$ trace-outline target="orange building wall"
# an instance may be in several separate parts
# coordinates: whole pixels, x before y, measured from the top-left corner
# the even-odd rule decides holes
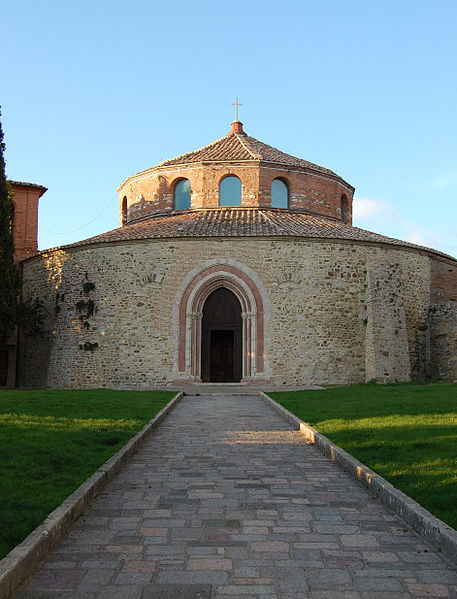
[[[25,258],[36,253],[38,246],[37,236],[38,234],[38,205],[39,199],[45,192],[47,188],[38,185],[11,181],[10,185],[13,195],[14,218],[13,219],[13,234],[15,246],[15,260],[18,263]]]
[[[431,264],[431,304],[443,304],[449,302],[457,302],[457,261],[451,258],[447,260],[443,258],[438,259],[434,257]]]

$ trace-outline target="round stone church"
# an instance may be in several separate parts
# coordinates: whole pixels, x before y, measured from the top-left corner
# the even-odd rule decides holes
[[[23,386],[80,388],[87,387],[137,388],[210,382],[268,385],[348,384],[369,381],[390,382],[437,376],[452,380],[457,379],[457,260],[440,252],[352,227],[353,187],[333,171],[290,155],[245,134],[242,123],[236,119],[228,135],[200,149],[166,161],[129,177],[118,187],[120,228],[70,245],[43,251],[23,261],[23,292],[25,299],[39,299],[44,307],[44,322],[39,334],[22,336],[19,346],[19,380]]]

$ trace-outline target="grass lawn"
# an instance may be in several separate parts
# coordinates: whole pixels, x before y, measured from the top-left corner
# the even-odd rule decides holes
[[[457,529],[457,384],[413,384],[388,385],[357,385],[317,391],[285,392],[269,393],[273,399],[375,471],[449,525]]]
[[[117,451],[161,409],[169,402],[175,393],[159,391],[66,390],[8,391],[0,391],[0,558],[5,556],[13,547],[24,539],[56,507],[112,455]]]

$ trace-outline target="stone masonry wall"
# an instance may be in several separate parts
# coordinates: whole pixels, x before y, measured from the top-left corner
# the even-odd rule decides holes
[[[384,383],[391,381],[410,381],[411,371],[402,283],[402,268],[398,262],[391,262],[379,261],[371,251],[367,261],[367,295],[366,299],[367,313],[366,338],[366,379]]]
[[[457,261],[450,258],[439,257],[432,257],[431,262],[431,304],[428,311],[429,339],[431,360],[429,374],[457,382]]]
[[[431,375],[455,382],[457,382],[457,302],[448,302],[430,306],[429,313],[430,339],[430,352],[433,357],[431,364]]]
[[[235,259],[256,272],[267,289],[271,311],[266,329],[267,362],[275,384],[320,384],[364,382],[367,378],[366,366],[369,286],[377,277],[397,294],[393,307],[378,314],[372,324],[374,344],[381,327],[389,327],[392,316],[403,310],[398,334],[390,333],[382,348],[390,344],[393,356],[408,351],[410,357],[414,353],[415,323],[419,322],[429,299],[421,279],[428,277],[429,259],[418,252],[390,246],[381,249],[355,243],[286,238],[276,239],[245,238],[219,239],[203,239],[145,240],[62,249],[29,259],[24,264],[24,295],[26,299],[38,297],[45,305],[46,318],[42,333],[22,344],[22,384],[27,386],[141,388],[172,383],[174,341],[173,334],[173,306],[180,284],[193,267],[210,259],[227,258]],[[404,363],[405,378],[397,366],[388,379],[407,378],[410,372],[409,364]],[[381,263],[375,276],[373,264],[377,262]]]
[[[430,277],[429,258],[419,251],[402,251],[394,252],[387,246],[378,246],[370,249],[367,256],[367,334],[373,344],[372,350],[367,350],[367,360],[371,351],[375,353],[370,356],[370,369],[367,365],[367,380],[375,379],[380,381],[386,378],[385,372],[393,380],[405,380],[425,377],[428,347],[422,343],[422,329],[426,320],[430,297]],[[410,375],[404,374],[409,370]]]

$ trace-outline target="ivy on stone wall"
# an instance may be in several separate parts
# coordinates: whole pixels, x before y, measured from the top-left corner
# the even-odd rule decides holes
[[[85,342],[84,344],[80,344],[79,348],[84,350],[87,351],[94,351],[97,347],[98,349],[98,344],[96,341],[95,343]]]
[[[83,292],[86,298],[79,300],[76,304],[76,308],[79,313],[79,318],[84,329],[89,330],[91,327],[90,319],[95,314],[96,310],[95,302],[91,297],[87,297],[95,290],[95,283],[87,281],[83,283]],[[98,347],[98,343],[84,342],[79,345],[79,349],[92,352]],[[86,278],[87,280],[87,273]]]
[[[95,309],[95,302],[91,299],[86,300],[81,300],[77,302],[76,307],[80,314],[80,320],[83,321],[89,318],[94,315]]]

